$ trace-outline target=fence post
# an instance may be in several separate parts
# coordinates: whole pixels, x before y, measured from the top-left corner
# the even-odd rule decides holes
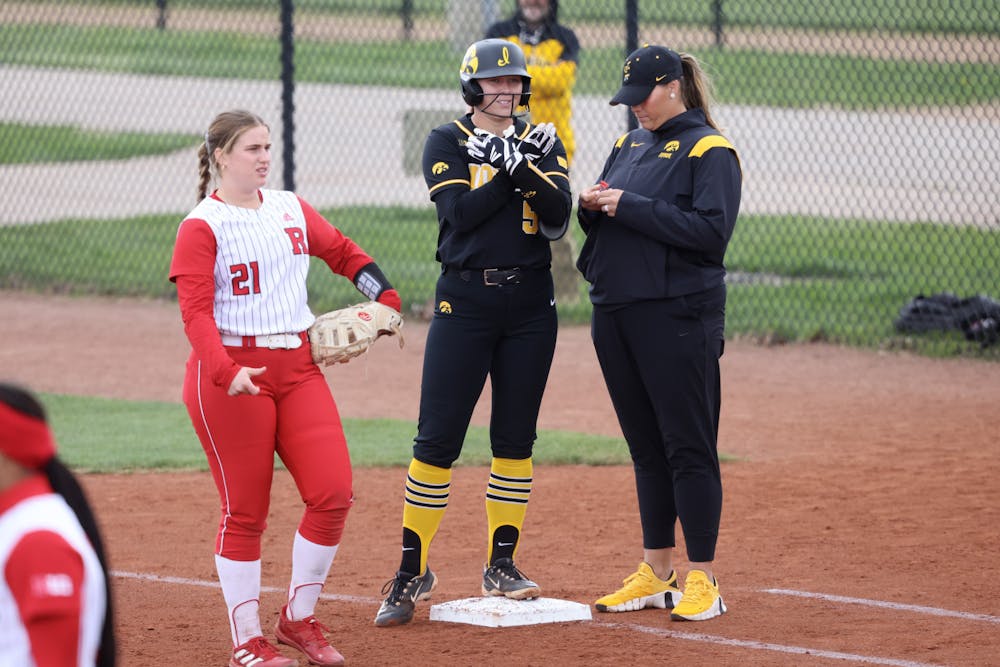
[[[484,35],[487,29],[495,23],[500,20],[500,16],[498,4],[498,0],[481,0],[482,18],[480,35]]]
[[[715,38],[715,43],[717,47],[721,49],[724,45],[723,24],[723,0],[713,0],[713,31]]]
[[[282,138],[283,188],[290,191],[295,191],[294,170],[295,165],[294,118],[294,35],[293,24],[294,0],[281,0],[281,71],[282,93]]]
[[[414,26],[413,13],[413,0],[402,0],[401,13],[403,33],[403,37],[404,41],[411,41]]]
[[[450,33],[450,42],[454,52],[463,53],[470,44],[481,39],[489,26],[498,19],[499,15],[498,11],[497,0],[481,0],[477,3],[466,0],[448,0],[448,18]]]
[[[167,21],[167,0],[156,0],[156,4],[158,11],[156,23],[156,28],[160,30],[165,30]]]
[[[625,20],[626,36],[625,53],[622,57],[622,61],[631,53],[638,48],[639,12],[638,0],[625,0]],[[627,126],[629,131],[636,129],[638,125],[634,115],[629,108],[626,108]]]

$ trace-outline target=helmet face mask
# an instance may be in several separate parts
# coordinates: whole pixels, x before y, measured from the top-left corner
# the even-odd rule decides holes
[[[474,108],[482,104],[484,96],[483,90],[477,79],[482,79],[505,76],[520,76],[522,80],[522,91],[518,102],[519,106],[527,106],[530,98],[530,87],[531,77],[526,70],[526,60],[522,51],[518,45],[503,39],[487,39],[476,42],[467,48],[460,70],[460,76],[462,96],[465,103]]]

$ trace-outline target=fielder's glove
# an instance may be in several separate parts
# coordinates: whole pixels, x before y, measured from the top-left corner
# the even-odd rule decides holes
[[[467,153],[472,157],[489,164],[497,169],[502,169],[504,162],[504,152],[507,141],[483,129],[476,129],[473,136],[467,140]]]
[[[519,145],[519,149],[526,159],[534,163],[544,158],[552,150],[555,145],[557,135],[555,127],[552,123],[541,123],[533,128],[524,138]]]
[[[401,330],[403,319],[399,312],[390,307],[375,301],[369,301],[319,315],[308,331],[313,362],[327,366],[337,363],[344,363],[366,351],[381,335],[395,335],[399,337],[399,346],[403,347],[404,342]]]

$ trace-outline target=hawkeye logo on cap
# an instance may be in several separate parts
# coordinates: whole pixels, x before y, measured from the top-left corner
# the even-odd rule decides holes
[[[439,312],[444,313],[452,313],[452,308],[451,304],[447,301],[442,300],[439,304],[438,307]]]

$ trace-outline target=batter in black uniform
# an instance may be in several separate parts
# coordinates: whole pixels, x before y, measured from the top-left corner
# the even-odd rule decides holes
[[[671,608],[675,620],[705,620],[726,612],[712,569],[721,515],[722,491],[717,446],[720,400],[720,359],[724,348],[725,252],[734,229],[741,197],[741,169],[736,151],[710,117],[708,80],[695,59],[660,46],[644,46],[628,56],[623,69],[622,85],[610,104],[628,104],[641,127],[619,138],[608,157],[598,183],[580,193],[578,218],[587,235],[577,265],[591,286],[593,341],[609,392],[633,460],[643,538],[643,560],[621,589],[596,601],[598,611],[633,611],[648,607]],[[680,519],[690,567],[682,597],[672,563],[675,524]]]
[[[435,308],[426,343],[417,436],[405,486],[401,562],[398,572],[382,591],[386,596],[375,619],[376,626],[396,626],[412,620],[416,600],[428,599],[437,579],[427,564],[428,550],[448,503],[453,463],[458,459],[475,405],[489,375],[492,392],[490,435],[493,459],[485,496],[489,538],[482,593],[525,600],[539,596],[540,588],[515,567],[514,561],[532,484],[532,453],[538,413],[556,343],[557,322],[549,245],[565,233],[572,204],[565,151],[552,124],[531,125],[513,116],[516,108],[529,102],[530,80],[521,48],[505,39],[485,39],[469,46],[460,69],[462,97],[473,110],[461,118],[431,131],[424,148],[423,171],[439,220],[437,258],[443,270],[436,286]]]

